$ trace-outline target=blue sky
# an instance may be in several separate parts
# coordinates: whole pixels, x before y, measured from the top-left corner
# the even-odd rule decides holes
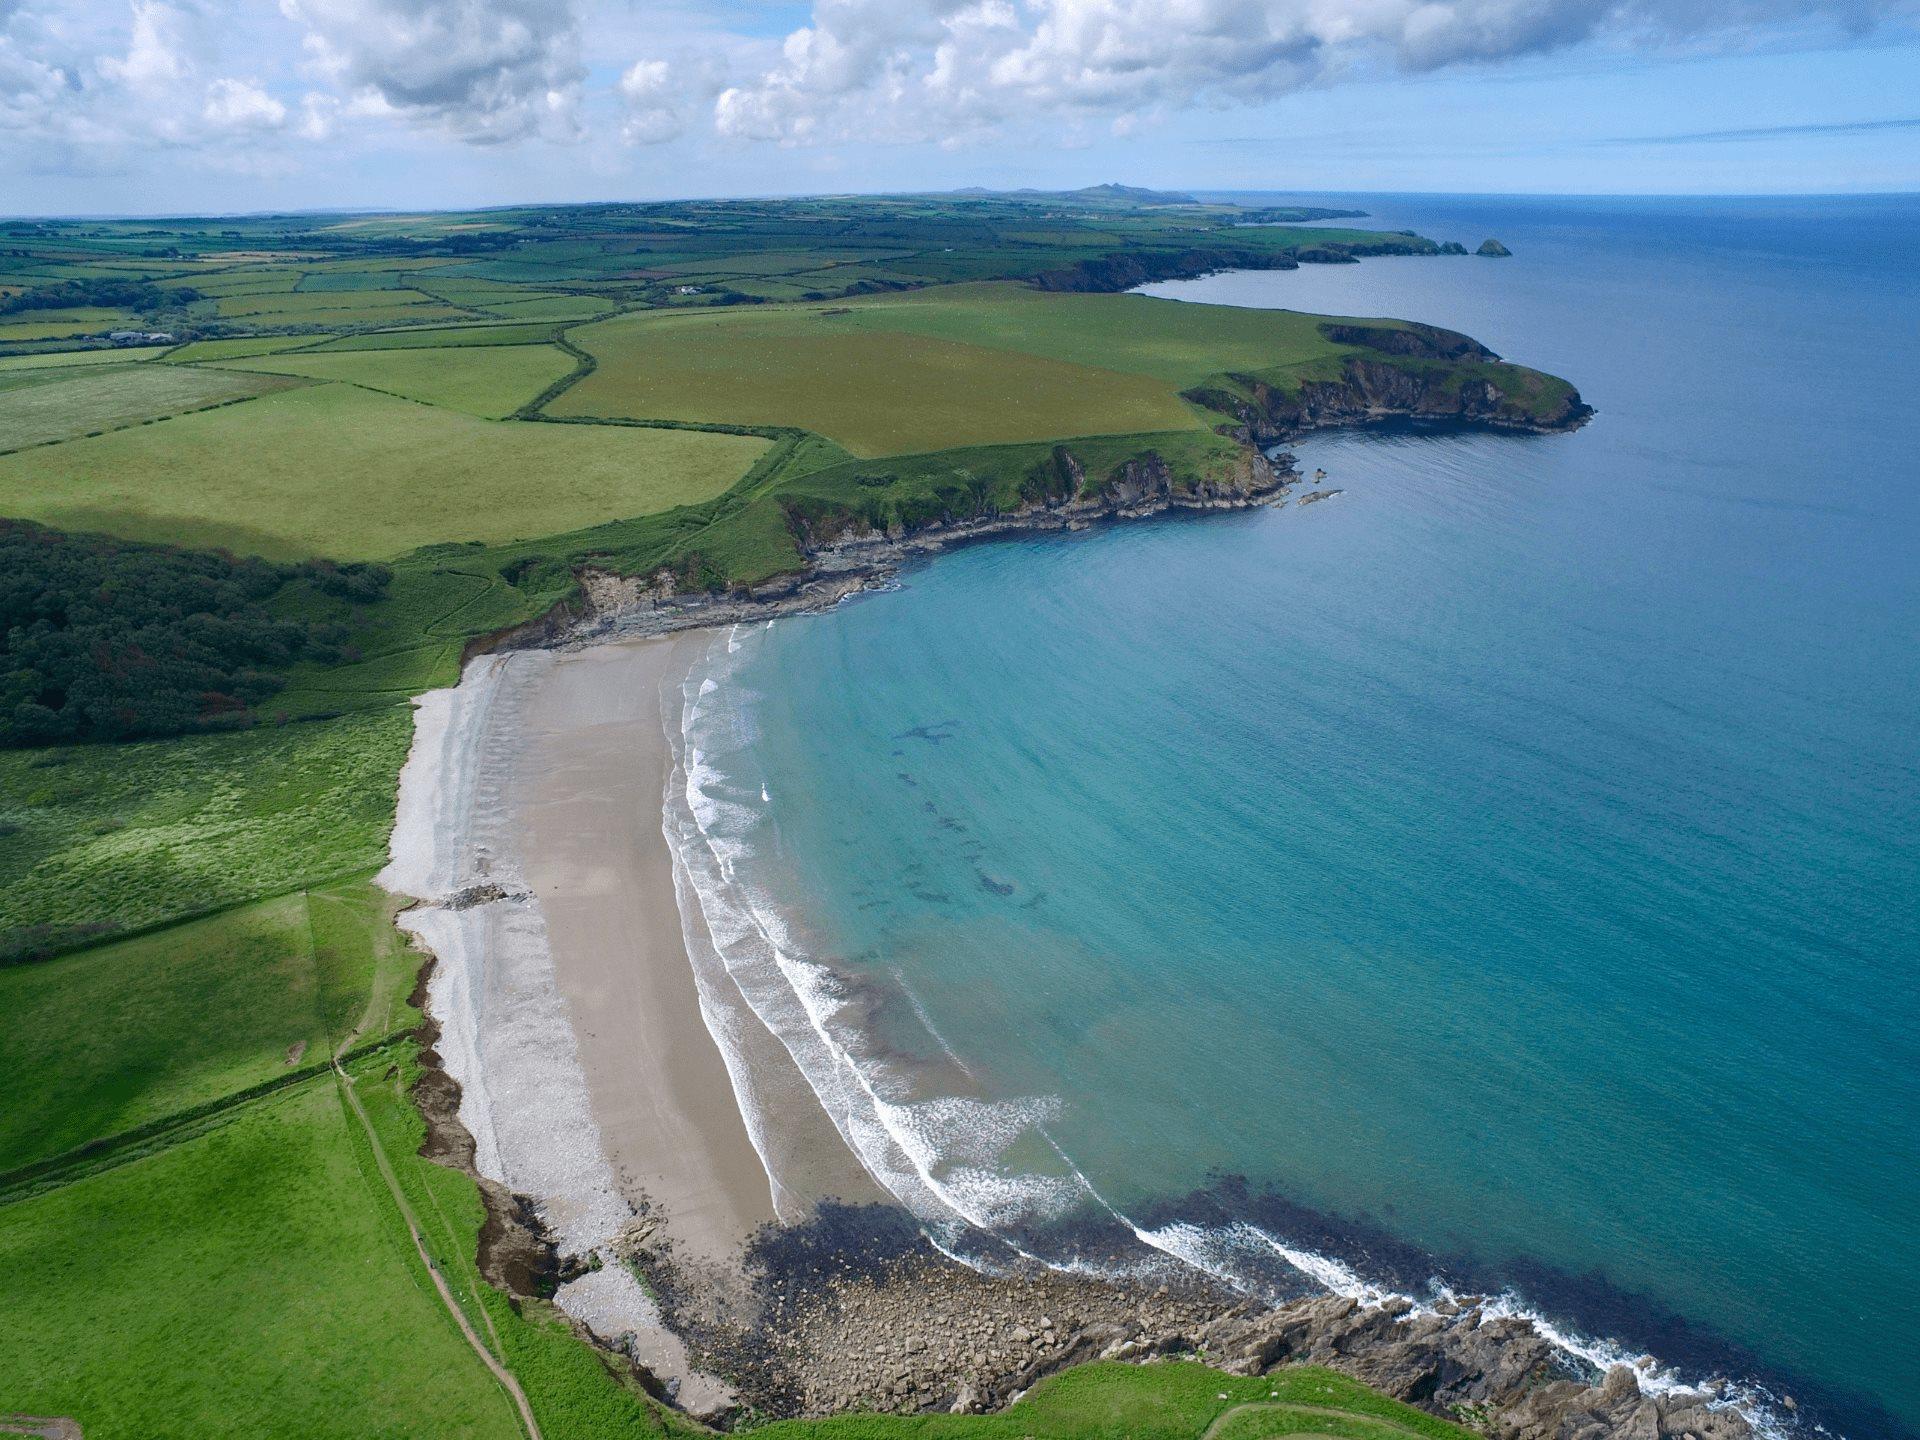
[[[1108,179],[1174,188],[1622,193],[1729,193],[1920,190],[1920,0],[813,0],[812,4],[519,0],[0,0],[0,213],[149,213],[319,207],[431,208],[536,201],[1090,183]]]

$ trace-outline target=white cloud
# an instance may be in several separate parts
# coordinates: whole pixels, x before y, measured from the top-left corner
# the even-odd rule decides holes
[[[138,92],[154,93],[187,80],[195,68],[190,55],[189,18],[186,12],[161,0],[132,0],[132,33],[125,56],[102,56],[97,69],[105,79]]]
[[[672,140],[684,133],[685,124],[678,105],[679,89],[668,61],[656,60],[637,60],[621,77],[619,88],[627,108],[622,130],[623,141],[630,145],[652,145]]]
[[[214,80],[208,88],[202,116],[209,125],[221,130],[252,130],[275,129],[285,124],[288,114],[286,106],[252,82],[228,78]]]
[[[280,0],[281,12],[304,29],[304,44],[317,72],[358,100],[375,100],[391,114],[437,127],[465,141],[509,142],[537,134],[553,139],[571,138],[579,132],[576,111],[585,75],[579,52],[579,22],[572,0]]]
[[[717,96],[714,123],[723,135],[795,144],[884,135],[907,141],[942,140],[1027,117],[1106,118],[1110,123],[1187,106],[1251,103],[1333,77],[1354,64],[1378,61],[1411,71],[1537,54],[1590,40],[1642,45],[1720,33],[1738,35],[1760,24],[1815,22],[1857,33],[1888,17],[1916,14],[1915,0],[816,0],[809,23],[788,35],[778,62]]]

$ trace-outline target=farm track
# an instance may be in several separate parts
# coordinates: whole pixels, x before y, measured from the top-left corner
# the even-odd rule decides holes
[[[1419,1440],[1418,1432],[1386,1418],[1336,1408],[1280,1401],[1253,1401],[1230,1407],[1214,1419],[1202,1433],[1198,1440],[1215,1440],[1224,1427],[1237,1416],[1251,1412],[1270,1412],[1330,1418],[1349,1423],[1358,1421],[1412,1440]],[[1319,1432],[1288,1430],[1287,1435],[1297,1440],[1307,1440]]]
[[[371,1024],[380,989],[377,982],[370,993],[368,1006],[361,1019],[337,1047],[330,1063],[342,1095],[364,1132],[382,1181],[410,1236],[413,1246],[441,1301],[468,1344],[513,1401],[528,1440],[544,1440],[525,1391],[511,1371],[480,1338],[429,1251],[418,1220],[398,1180],[388,1156],[356,1090],[355,1083],[344,1063],[366,1025]]]

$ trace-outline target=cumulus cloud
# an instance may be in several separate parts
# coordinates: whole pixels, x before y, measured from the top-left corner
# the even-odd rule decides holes
[[[189,53],[194,47],[190,38],[191,20],[189,13],[161,0],[134,0],[132,7],[132,31],[125,56],[104,56],[99,63],[99,73],[106,79],[140,92],[158,92],[187,80],[195,67]]]
[[[209,85],[201,116],[210,126],[225,130],[251,130],[276,129],[285,124],[288,116],[287,107],[255,83],[231,78],[220,78]]]
[[[318,73],[360,102],[364,113],[381,111],[438,127],[460,138],[480,142],[511,141],[535,134],[568,139],[578,132],[577,110],[585,73],[580,57],[579,18],[571,0],[281,0],[281,11],[304,29],[304,44]]]
[[[713,119],[724,135],[797,144],[887,133],[904,140],[944,139],[1030,115],[1100,116],[1123,125],[1143,114],[1194,105],[1246,103],[1333,77],[1355,63],[1385,63],[1413,73],[1464,63],[1508,60],[1596,39],[1635,45],[1740,31],[1760,24],[1819,22],[1861,32],[1887,16],[1916,14],[1915,0],[815,0],[810,23],[788,34],[777,63],[717,96]]]
[[[649,145],[667,142],[684,133],[685,123],[679,108],[679,89],[668,61],[654,59],[636,61],[621,77],[619,88],[627,109],[622,129],[622,140],[629,145]]]

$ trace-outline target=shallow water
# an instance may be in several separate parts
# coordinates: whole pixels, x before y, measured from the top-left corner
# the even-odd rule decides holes
[[[1920,370],[1919,201],[1529,201],[1369,197],[1376,223],[1468,243],[1497,235],[1515,259],[1383,260],[1153,287],[1189,300],[1428,319],[1572,379],[1601,413],[1583,432],[1548,438],[1344,434],[1297,447],[1343,493],[1328,503],[978,546],[912,571],[898,590],[717,644],[687,736],[715,903],[742,916],[736,941],[846,1132],[926,1216],[961,1216],[1032,1244],[1049,1215],[1118,1211],[1159,1244],[1260,1287],[1285,1283],[1273,1243],[1343,1257],[1361,1276],[1505,1286],[1560,1321],[1680,1365],[1766,1375],[1851,1436],[1906,1433],[1920,1407],[1920,1072],[1915,973],[1920,947],[1920,427],[1908,393]]]

